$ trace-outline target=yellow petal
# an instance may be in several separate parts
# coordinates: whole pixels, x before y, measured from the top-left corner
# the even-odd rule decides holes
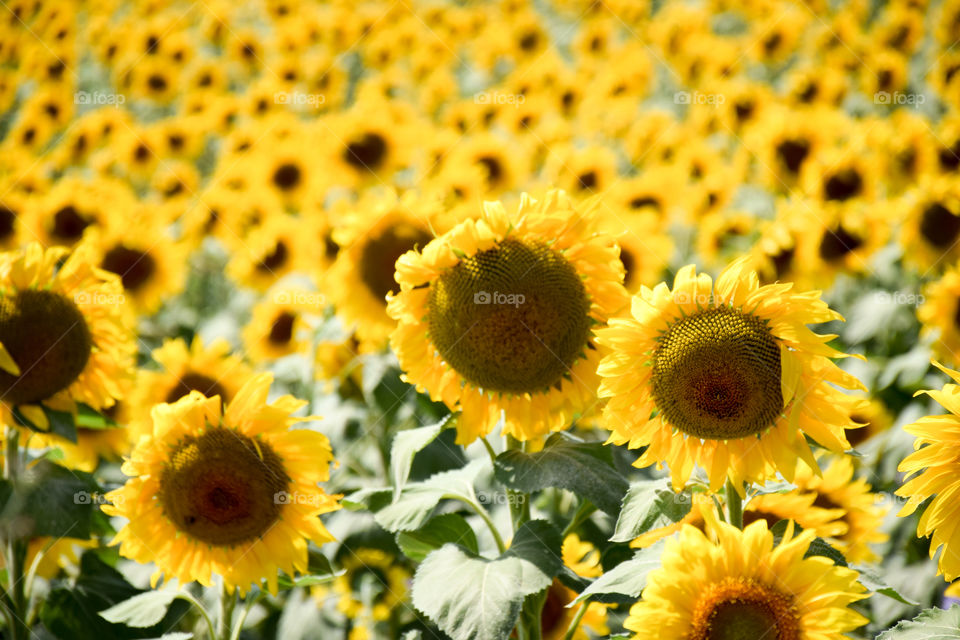
[[[19,376],[21,372],[17,364],[1,342],[0,344],[0,369],[1,369],[15,376]]]

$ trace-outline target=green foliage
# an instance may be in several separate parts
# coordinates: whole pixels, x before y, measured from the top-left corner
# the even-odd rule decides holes
[[[80,574],[75,583],[55,587],[42,602],[39,614],[44,627],[56,637],[65,640],[123,640],[139,638],[155,638],[174,630],[190,605],[182,600],[162,602],[169,597],[169,592],[139,590],[130,585],[119,572],[106,564],[93,552],[87,552],[81,557]],[[149,606],[147,611],[135,611],[133,606],[122,607],[110,617],[130,619],[132,626],[106,620],[100,613],[138,596],[142,596],[145,600],[137,601]],[[158,617],[161,607],[165,611]]]
[[[414,531],[403,531],[397,534],[397,544],[406,556],[415,561],[422,561],[430,552],[440,548],[447,543],[458,544],[474,554],[479,553],[479,545],[475,534],[473,530],[463,517],[454,513],[449,513],[432,518],[422,527]]]
[[[428,555],[418,568],[413,583],[413,604],[453,640],[495,639],[508,638],[519,617],[526,597],[546,589],[558,572],[561,564],[559,553],[560,535],[556,528],[544,521],[535,520],[526,523],[518,530],[510,549],[494,560],[483,558],[459,545],[448,543]]]
[[[47,536],[87,539],[95,533],[104,533],[110,531],[106,516],[101,512],[99,504],[102,499],[102,492],[91,474],[67,469],[43,458],[23,471],[13,484],[4,481],[4,489],[0,494],[0,513],[2,519],[4,535],[20,538]]]
[[[610,539],[615,542],[627,542],[648,531],[678,522],[691,511],[691,495],[687,492],[674,492],[667,480],[651,480],[632,483],[623,499],[614,534]]]
[[[899,622],[896,626],[878,635],[876,640],[955,640],[960,639],[960,606],[955,605],[949,609],[929,609],[925,610],[912,620]]]
[[[568,490],[589,501],[610,515],[616,515],[620,510],[620,504],[627,489],[627,483],[614,467],[609,449],[598,442],[585,442],[565,433],[555,433],[548,438],[542,451],[529,454],[513,450],[502,453],[496,458],[495,473],[497,480],[510,488],[528,493],[554,487]]]

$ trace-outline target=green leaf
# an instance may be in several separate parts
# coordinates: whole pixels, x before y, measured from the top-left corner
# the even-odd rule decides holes
[[[367,510],[375,512],[390,504],[392,492],[390,489],[382,488],[369,488],[356,491],[341,500],[342,507],[352,511],[360,511]]]
[[[394,499],[397,499],[408,479],[415,454],[432,442],[444,429],[452,426],[452,414],[444,418],[439,423],[410,430],[401,431],[396,435],[392,444],[390,458],[391,472],[394,488]]]
[[[88,429],[106,429],[117,428],[119,425],[114,421],[91,407],[83,403],[77,403],[77,413],[75,421],[76,426]]]
[[[647,576],[649,572],[660,567],[660,558],[666,540],[661,540],[645,549],[640,550],[631,559],[621,563],[598,578],[567,606],[569,607],[588,599],[599,602],[632,603],[639,597],[646,585]]]
[[[424,560],[427,555],[447,543],[459,544],[474,553],[479,553],[478,542],[474,531],[462,516],[454,513],[449,513],[432,518],[422,528],[413,531],[397,533],[397,544],[406,556],[418,562]]]
[[[175,629],[190,605],[183,600],[173,601],[166,614],[159,623],[143,628],[135,628],[107,621],[98,613],[144,592],[132,587],[119,572],[103,562],[94,551],[88,551],[80,559],[80,574],[75,583],[67,587],[57,587],[45,596],[40,606],[39,616],[42,623],[55,637],[73,640],[102,640],[106,638],[121,640],[140,638],[157,638]]]
[[[284,573],[279,574],[278,584],[281,589],[289,589],[327,583],[344,574],[345,570],[334,571],[329,560],[323,553],[310,550],[308,564],[308,574],[297,576],[292,578]]]
[[[561,533],[551,524],[541,519],[525,523],[519,528],[508,551],[495,560],[480,557],[458,545],[448,543],[428,555],[418,568],[413,581],[413,604],[454,640],[491,639],[507,638],[515,625],[527,596],[540,592],[549,586],[562,565],[560,554]]]
[[[529,594],[548,587],[563,565],[561,557],[561,534],[555,526],[544,520],[532,520],[523,524],[514,536],[509,549],[503,554],[502,558],[518,558],[525,567],[523,574],[523,583]]]
[[[863,565],[850,565],[850,568],[856,570],[860,575],[859,582],[870,591],[886,596],[906,605],[916,606],[920,603],[911,600],[899,593],[896,589],[889,585],[876,568]]]
[[[960,640],[960,606],[955,605],[948,610],[940,609],[926,609],[911,621],[901,621],[894,627],[883,632],[877,636],[877,640]]]
[[[651,480],[632,483],[624,498],[611,542],[627,542],[648,531],[678,522],[691,511],[691,495],[685,492],[675,493],[666,480]]]
[[[845,558],[841,552],[832,546],[822,538],[816,537],[811,543],[804,555],[804,559],[815,555],[825,557],[833,561],[837,565],[846,567],[847,563]],[[769,529],[774,537],[774,544],[779,545],[786,531],[789,521],[784,519],[777,522]],[[800,533],[803,529],[794,522],[794,536]]]
[[[141,593],[100,612],[101,616],[109,622],[118,623],[131,627],[141,628],[153,626],[161,621],[166,614],[170,605],[179,594],[174,590],[155,590]]]
[[[17,479],[9,496],[4,502],[0,522],[4,523],[3,528],[9,535],[20,538],[40,536],[66,537],[88,539],[94,531],[100,531],[103,518],[100,509],[102,495],[91,474],[67,469],[48,460],[42,459],[26,469]]]
[[[628,488],[627,483],[614,467],[609,449],[600,443],[587,443],[564,433],[556,433],[549,438],[541,451],[530,454],[515,450],[505,451],[496,458],[495,467],[496,478],[507,487],[528,493],[554,487],[569,490],[611,515],[619,513],[621,501]]]
[[[77,443],[77,433],[73,415],[68,412],[54,410],[42,404],[40,406],[48,421],[49,425],[49,429],[42,429],[33,423],[15,406],[12,412],[15,422],[40,433],[50,433],[64,438],[73,443]]]
[[[460,498],[469,501],[473,499],[473,485],[480,472],[486,468],[485,460],[475,460],[463,468],[434,474],[426,481],[408,484],[403,490],[399,498],[392,503],[375,511],[375,520],[385,529],[393,533],[418,529],[428,520],[441,500],[448,498]]]

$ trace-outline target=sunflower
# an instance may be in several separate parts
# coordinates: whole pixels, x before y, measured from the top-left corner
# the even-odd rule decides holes
[[[955,264],[960,258],[960,190],[954,178],[938,177],[923,181],[916,190],[904,222],[901,242],[904,250],[904,260],[925,275],[930,272],[939,272]]]
[[[794,475],[797,455],[813,469],[818,468],[805,436],[834,451],[849,449],[843,430],[851,425],[848,411],[839,401],[845,395],[832,385],[861,389],[860,382],[830,361],[845,355],[825,344],[835,336],[814,334],[805,325],[842,319],[813,292],[795,292],[791,283],[760,286],[756,272],[748,270],[746,256],[727,266],[714,283],[708,274],[696,274],[694,265],[683,267],[675,277],[673,291],[663,282],[651,290],[644,287],[633,300],[632,317],[611,320],[609,328],[598,330],[598,343],[614,351],[603,358],[598,371],[603,380],[598,395],[611,398],[604,409],[605,426],[612,431],[609,441],[635,448],[648,447],[634,465],[668,464],[674,488],[682,489],[695,463],[707,471],[711,490],[718,490],[728,476],[742,492],[743,481],[764,482],[778,471],[789,481]]]
[[[632,606],[624,627],[637,633],[636,638],[653,636],[666,640],[702,640],[714,638],[842,639],[845,633],[866,624],[868,620],[850,608],[850,604],[868,597],[865,588],[857,582],[858,572],[834,564],[832,560],[819,556],[804,557],[815,535],[811,530],[795,535],[791,524],[777,546],[765,521],[754,522],[742,531],[726,523],[717,522],[714,511],[706,534],[691,526],[684,526],[678,538],[668,541],[661,557],[661,567],[650,573],[640,601]]]
[[[559,640],[563,639],[572,621],[578,614],[580,607],[587,607],[579,626],[572,637],[576,640],[588,640],[589,636],[584,628],[588,628],[597,636],[604,636],[610,633],[606,618],[608,605],[595,602],[582,603],[578,607],[568,608],[569,604],[577,597],[577,593],[565,586],[556,577],[547,591],[541,611],[541,632],[543,640]],[[602,575],[599,551],[590,543],[582,540],[575,534],[570,534],[564,539],[561,549],[563,564],[580,577],[596,578]]]
[[[851,411],[851,421],[862,426],[855,429],[848,430],[847,436],[852,448],[856,449],[861,444],[880,434],[889,432],[890,428],[893,424],[894,418],[890,411],[881,399],[874,397],[872,398],[854,398],[854,407]]]
[[[852,563],[874,562],[880,559],[868,545],[886,542],[888,535],[880,531],[887,509],[881,505],[883,495],[873,493],[864,478],[855,478],[853,459],[849,456],[829,456],[829,462],[822,475],[813,473],[807,468],[798,468],[794,481],[801,492],[809,492],[816,496],[812,507],[829,510],[842,510],[841,520],[844,525],[844,531],[837,533],[817,533],[823,537],[832,537],[848,561]]]
[[[21,239],[25,231],[22,217],[25,211],[27,199],[14,193],[8,193],[0,197],[0,250],[6,251],[18,248],[21,244]]]
[[[122,221],[115,217],[102,229],[95,229],[90,234],[90,242],[95,248],[97,263],[100,268],[119,276],[123,287],[124,294],[137,312],[147,314],[155,312],[165,300],[179,291],[183,286],[185,274],[183,267],[186,257],[182,246],[167,237],[161,223],[149,208],[141,206],[139,211],[126,211]]]
[[[304,354],[310,350],[310,339],[303,334],[310,328],[306,315],[322,315],[324,307],[324,295],[297,288],[282,288],[272,293],[253,307],[252,319],[243,330],[243,338],[246,355],[253,363],[264,363],[293,354]]]
[[[639,290],[642,285],[651,285],[658,281],[673,254],[674,246],[672,238],[663,231],[657,214],[641,207],[639,211],[631,208],[620,212],[612,211],[602,217],[601,226],[604,230],[614,235],[620,248],[620,258],[625,270],[624,284],[628,292],[633,293]]]
[[[820,204],[815,201],[802,199],[791,201],[784,206],[796,216],[797,242],[797,254],[793,266],[797,268],[796,283],[807,287],[828,288],[839,273],[859,274],[869,271],[871,258],[886,244],[899,210],[895,201],[887,200],[870,204],[859,202],[847,204],[832,203]],[[790,214],[778,212],[779,219]]]
[[[326,393],[337,391],[344,397],[351,395],[351,390],[362,390],[362,363],[359,357],[360,346],[354,334],[349,334],[338,339],[319,342],[317,346],[315,357],[315,374],[317,379],[323,381],[323,388]]]
[[[957,536],[956,502],[953,498],[957,491],[954,469],[957,452],[960,445],[960,385],[948,383],[940,390],[927,390],[919,392],[928,395],[949,411],[948,414],[926,416],[904,427],[905,432],[915,436],[914,451],[899,464],[898,470],[906,473],[907,481],[894,493],[909,498],[897,516],[908,516],[933,495],[918,523],[917,537],[933,536],[930,546],[931,559],[940,547],[945,547],[938,560],[938,570],[949,583],[960,576],[960,559],[955,550],[960,541]],[[960,374],[934,361],[935,366],[945,373],[956,383],[960,383]]]
[[[563,428],[595,402],[597,356],[593,329],[621,310],[628,300],[622,282],[623,272],[612,237],[594,231],[597,222],[593,207],[576,208],[563,191],[551,191],[540,201],[523,194],[518,212],[510,216],[499,202],[486,202],[480,219],[465,221],[431,242],[420,252],[408,252],[398,260],[396,277],[401,292],[388,301],[387,314],[399,322],[390,339],[408,381],[463,415],[458,422],[457,443],[467,444],[488,433],[504,413],[503,432],[524,441]]]
[[[97,269],[91,259],[89,245],[81,244],[72,251],[62,248],[42,249],[38,243],[31,243],[21,251],[0,254],[0,394],[5,410],[14,406],[40,431],[48,431],[49,424],[40,404],[59,411],[75,411],[77,401],[97,410],[109,407],[122,395],[124,381],[132,375],[136,348],[123,306],[123,296],[119,278]]]
[[[329,292],[331,301],[346,324],[356,327],[356,334],[364,351],[381,349],[386,343],[397,322],[387,314],[386,294],[398,291],[399,287],[394,277],[397,260],[408,251],[416,249],[422,250],[438,233],[444,232],[452,226],[444,217],[440,203],[408,191],[401,198],[390,192],[370,202],[361,201],[345,218],[343,225],[334,231],[334,239],[340,247],[336,260],[325,278],[325,290]]]
[[[189,346],[182,338],[166,340],[163,345],[152,352],[152,359],[160,366],[160,370],[141,369],[138,373],[137,380],[130,404],[131,414],[130,426],[134,443],[140,434],[149,429],[151,407],[159,403],[173,403],[195,390],[209,397],[218,396],[227,403],[235,398],[240,389],[253,374],[249,366],[239,357],[230,353],[230,345],[226,340],[217,339],[205,347],[200,337],[196,335]]]
[[[266,210],[258,225],[250,229],[243,240],[233,239],[233,254],[227,266],[227,274],[236,281],[242,284],[262,291],[268,289],[283,277],[296,271],[304,265],[311,249],[308,237],[304,236],[303,223],[298,217],[285,214],[279,209],[279,203],[270,198],[263,201]]]
[[[917,311],[917,316],[921,323],[921,334],[936,337],[933,348],[938,357],[950,363],[960,362],[960,270],[954,267],[950,269],[939,279],[927,285],[924,291],[924,301]]]
[[[212,574],[221,575],[228,589],[244,592],[266,578],[270,593],[277,594],[279,569],[289,574],[308,571],[307,540],[320,545],[333,539],[317,516],[338,509],[338,496],[327,495],[317,484],[328,479],[332,453],[326,436],[313,430],[289,428],[304,419],[291,416],[307,403],[287,395],[267,404],[272,374],[259,374],[249,379],[224,408],[221,397],[206,398],[196,390],[173,404],[158,404],[151,412],[152,430],[139,442],[121,470],[131,478],[124,486],[106,495],[111,504],[102,506],[107,515],[126,517],[129,521],[112,540],[122,556],[158,566],[150,585],[155,587],[160,576],[212,586]]]
[[[827,537],[842,534],[848,530],[841,518],[844,513],[840,508],[825,508],[815,505],[818,496],[814,493],[794,489],[788,492],[762,494],[754,496],[744,505],[743,522],[745,526],[759,520],[765,520],[770,527],[782,520],[791,520],[803,530],[813,530],[818,537]],[[704,493],[695,493],[691,510],[680,521],[645,533],[631,541],[630,547],[645,548],[681,530],[684,525],[691,525],[702,531],[706,531],[706,523],[711,514],[706,512],[717,509],[711,496]]]

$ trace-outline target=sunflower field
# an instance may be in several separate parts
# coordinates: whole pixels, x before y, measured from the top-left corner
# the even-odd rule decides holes
[[[0,637],[4,640],[589,640],[615,638],[686,640],[960,639],[960,0],[0,0]]]

